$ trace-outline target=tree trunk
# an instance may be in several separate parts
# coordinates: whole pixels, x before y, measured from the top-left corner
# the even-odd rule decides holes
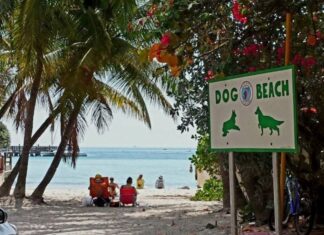
[[[49,168],[46,173],[46,174],[40,183],[34,191],[31,196],[32,199],[37,202],[42,202],[43,200],[43,195],[47,186],[50,182],[54,176],[59,165],[63,154],[66,147],[69,139],[72,133],[73,127],[76,122],[77,118],[80,109],[80,105],[73,110],[73,111],[70,117],[67,125],[65,128],[64,133],[62,137],[56,153]]]
[[[223,156],[226,155],[222,153],[220,154],[219,155],[219,160],[220,172],[222,180],[223,186],[223,208],[225,211],[229,211],[230,207],[230,202],[229,183],[229,179],[228,164],[224,164],[226,163],[225,158],[227,156]]]
[[[14,167],[10,173],[4,181],[0,188],[0,197],[9,196],[12,185],[13,184],[16,177],[18,173],[21,161],[21,158],[19,158]]]
[[[266,153],[257,153],[249,154],[245,153],[241,153],[236,156],[236,163],[237,170],[236,174],[240,176],[240,185],[246,196],[249,204],[255,214],[257,224],[262,224],[266,222],[268,218],[269,214],[269,208],[266,207],[273,199],[273,192],[271,171],[272,167],[271,157]]]
[[[0,119],[2,118],[9,108],[11,104],[14,100],[16,98],[17,94],[20,90],[21,89],[17,87],[16,89],[7,100],[3,105],[0,110]]]
[[[21,161],[21,159],[20,157],[15,166],[10,173],[3,183],[0,187],[0,197],[7,196],[10,194],[10,191],[15,179],[16,178],[18,174]],[[40,137],[52,122],[57,115],[58,113],[59,107],[55,110],[54,110],[52,114],[48,117],[34,134],[31,139],[31,145],[32,147],[35,143]]]
[[[228,170],[229,166],[228,157],[228,153],[222,153],[218,155],[220,156],[219,157],[220,173],[222,178],[223,188],[223,209],[228,212],[230,211],[230,198],[229,177],[229,172]],[[243,207],[246,203],[246,200],[241,189],[238,181],[236,177],[234,178],[235,182],[235,195],[236,207],[239,208]]]
[[[42,54],[40,48],[37,51],[37,66],[34,80],[33,81],[31,89],[30,98],[28,102],[27,110],[27,114],[25,122],[24,143],[21,156],[21,163],[19,169],[19,173],[17,182],[14,190],[14,194],[15,198],[21,198],[25,197],[26,178],[27,174],[29,156],[29,152],[32,146],[31,137],[32,139],[33,123],[34,113],[35,109],[38,92],[40,86],[43,67]]]

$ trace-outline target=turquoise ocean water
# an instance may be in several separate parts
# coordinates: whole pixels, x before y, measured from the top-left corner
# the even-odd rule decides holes
[[[81,151],[87,153],[87,157],[79,157],[75,169],[72,168],[69,163],[61,163],[52,182],[50,183],[49,188],[62,188],[66,187],[73,188],[87,188],[89,184],[89,177],[99,173],[104,176],[114,177],[116,182],[120,184],[124,184],[127,177],[131,176],[135,182],[139,174],[143,174],[145,182],[145,187],[153,188],[156,180],[158,176],[163,175],[165,182],[166,188],[176,188],[184,186],[188,186],[191,188],[196,188],[196,184],[194,176],[194,172],[189,172],[190,161],[187,159],[194,154],[195,149],[173,148],[82,148]],[[37,185],[44,175],[53,157],[30,157],[29,168],[27,178],[27,187],[33,188]],[[13,157],[13,163],[17,161],[17,157]]]

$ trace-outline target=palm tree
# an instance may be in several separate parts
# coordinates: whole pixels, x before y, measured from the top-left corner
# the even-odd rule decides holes
[[[171,106],[154,80],[150,78],[149,73],[150,69],[147,63],[142,62],[136,48],[121,34],[122,30],[116,22],[116,18],[107,20],[104,10],[98,13],[91,8],[84,9],[80,8],[82,13],[77,14],[80,22],[78,31],[85,33],[79,35],[79,41],[71,43],[70,52],[71,56],[68,61],[66,70],[61,73],[59,84],[64,90],[65,96],[69,97],[69,102],[65,101],[70,106],[71,114],[61,113],[63,129],[61,142],[52,163],[45,176],[32,195],[33,200],[41,200],[46,187],[53,177],[60,162],[65,148],[69,140],[72,141],[74,149],[78,147],[76,143],[76,135],[80,129],[79,120],[84,120],[84,112],[88,110],[88,107],[94,107],[93,112],[93,118],[100,132],[107,125],[112,116],[111,106],[126,112],[128,111],[151,127],[150,117],[146,105],[145,98],[154,103],[159,105],[166,113],[170,113]],[[121,11],[120,4],[117,0],[118,3],[116,7],[111,6],[110,12],[114,10]],[[69,116],[68,120],[64,121],[64,116]],[[128,4],[126,1],[121,4]],[[78,94],[77,99],[74,94]]]
[[[42,79],[44,76],[44,70],[46,63],[44,55],[50,50],[57,36],[57,30],[66,27],[66,24],[62,25],[62,18],[58,17],[65,13],[64,8],[65,5],[63,1],[29,0],[24,0],[17,6],[16,11],[17,17],[15,21],[15,35],[14,40],[16,52],[19,62],[23,64],[19,72],[23,79],[30,78],[26,81],[30,84],[29,89],[29,97],[25,111],[26,115],[24,121],[24,144],[21,155],[21,161],[19,169],[19,173],[14,193],[15,197],[20,198],[25,197],[25,192],[26,178],[28,166],[28,157],[29,151],[32,146],[33,118],[37,99]]]
[[[79,0],[66,5],[63,1],[26,0],[16,4],[14,21],[15,31],[13,44],[15,49],[15,59],[17,66],[16,87],[8,98],[6,104],[0,111],[4,114],[9,108],[18,104],[20,108],[16,110],[15,118],[17,127],[22,125],[25,129],[23,152],[12,173],[0,189],[0,196],[3,192],[8,193],[18,171],[19,175],[14,194],[20,198],[25,196],[26,175],[28,166],[28,154],[30,149],[40,135],[44,131],[57,115],[50,114],[48,118],[37,132],[32,136],[33,126],[32,124],[36,102],[39,95],[48,94],[48,90],[54,88],[77,93],[81,90],[87,90],[89,83],[94,82],[96,88],[103,87],[102,97],[96,96],[96,90],[89,91],[77,102],[72,99],[71,106],[81,120],[83,107],[97,99],[97,110],[93,113],[97,118],[97,128],[102,128],[107,121],[99,110],[105,110],[102,105],[109,99],[109,107],[113,106],[124,111],[130,110],[138,118],[147,123],[151,127],[149,116],[144,99],[143,94],[152,101],[158,104],[168,113],[171,107],[156,84],[154,80],[149,79],[148,65],[140,61],[136,48],[127,39],[125,33],[129,13],[133,12],[135,1],[112,1],[106,5],[80,6]],[[61,113],[62,125],[66,122],[73,126],[76,121],[71,119],[65,119],[68,114],[64,109]],[[75,132],[71,133],[66,131],[62,135],[62,148],[64,152],[64,141],[70,134],[75,139]],[[85,83],[78,88],[75,84],[75,77],[82,79]],[[108,81],[102,78],[109,73]],[[78,113],[78,102],[82,103]],[[56,63],[51,63],[57,59]]]
[[[0,187],[0,197],[7,196],[10,194],[10,191],[15,179],[17,176],[19,172],[19,168],[21,163],[21,158],[19,158],[14,167],[6,178],[2,185]],[[31,145],[34,145],[36,142],[45,131],[53,122],[55,118],[59,113],[60,107],[56,107],[50,114],[41,125],[33,135],[31,139]]]
[[[62,118],[61,118],[63,130],[61,141],[51,164],[45,176],[31,196],[35,200],[41,200],[44,192],[54,175],[60,163],[63,154],[69,140],[77,138],[73,134],[77,133],[80,128],[80,124],[77,123],[84,120],[84,116],[88,106],[95,106],[96,108],[94,115],[96,119],[97,126],[101,128],[108,124],[108,122],[112,117],[112,113],[107,97],[113,105],[118,104],[119,108],[127,110],[127,109],[140,116],[141,114],[136,104],[130,101],[125,97],[112,90],[102,89],[97,89],[96,86],[91,86],[82,92],[78,92],[76,93],[68,89],[66,89],[64,94],[58,102],[66,104],[66,108],[62,110],[61,114]],[[76,154],[75,148],[77,148],[77,143],[72,140],[73,146],[72,144],[73,149],[72,154],[75,158]],[[68,120],[64,119],[68,116]],[[78,116],[80,116],[79,120],[78,122]]]

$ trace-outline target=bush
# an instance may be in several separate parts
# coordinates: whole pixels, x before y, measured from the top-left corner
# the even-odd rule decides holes
[[[10,147],[10,135],[8,130],[6,126],[1,122],[0,123],[0,148],[6,148]]]
[[[220,171],[219,162],[219,154],[214,152],[210,152],[210,144],[209,135],[205,135],[205,136],[200,137],[198,143],[196,151],[196,152],[197,153],[190,158],[189,159],[193,165],[194,164],[197,170],[205,170],[209,173],[207,174],[214,176],[219,175]]]
[[[218,201],[222,199],[223,195],[223,185],[221,181],[216,179],[207,179],[205,183],[202,190],[200,188],[197,192],[191,199],[191,200],[196,201]]]

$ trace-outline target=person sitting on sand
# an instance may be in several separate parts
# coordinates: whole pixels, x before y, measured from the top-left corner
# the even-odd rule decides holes
[[[108,188],[108,181],[107,177],[103,177],[99,174],[95,174],[97,175],[90,181],[89,191],[90,189],[90,194],[93,199],[94,206],[95,205],[101,207],[108,205],[109,201],[110,203]]]
[[[163,176],[158,176],[160,177],[156,180],[155,187],[158,189],[163,189],[164,187],[164,183]]]
[[[110,182],[108,187],[109,193],[112,199],[114,199],[117,195],[116,187],[117,188],[119,188],[118,184],[114,182],[114,178],[112,177],[110,177]]]
[[[134,186],[132,186],[132,181],[133,183],[132,177],[128,177],[126,181],[126,185],[122,185],[121,188],[134,188],[136,192],[136,196],[137,194],[137,192]]]
[[[120,189],[120,203],[125,204],[132,204],[134,207],[137,203],[136,202],[137,198],[137,194],[138,194],[136,189],[132,185],[133,180],[132,179],[131,177],[128,177],[126,183],[126,185],[122,185]]]
[[[144,187],[144,181],[143,176],[141,173],[137,179],[137,189],[143,189]]]

